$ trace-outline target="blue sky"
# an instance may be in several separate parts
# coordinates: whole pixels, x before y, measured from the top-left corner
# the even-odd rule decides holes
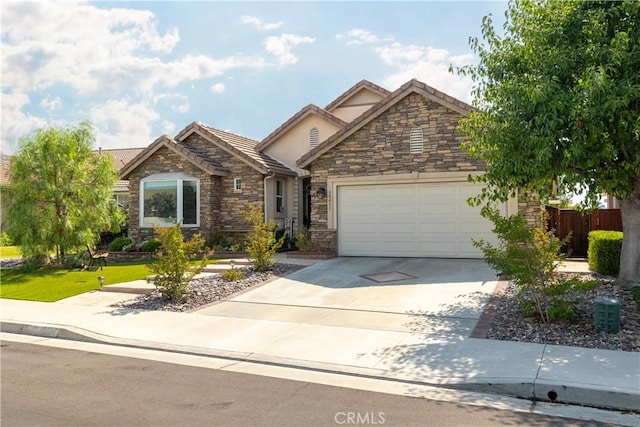
[[[2,121],[1,125],[2,153],[16,152],[18,139],[43,126],[62,126],[89,119],[97,129],[96,148],[145,147],[163,133],[173,136],[193,121],[260,140],[310,102],[323,107],[355,83],[365,78],[392,91],[412,77],[470,103],[471,80],[449,74],[448,66],[477,63],[468,43],[469,36],[479,36],[482,17],[491,13],[500,25],[507,2],[171,2],[71,2],[67,1],[19,2],[3,1],[0,7],[2,34]]]

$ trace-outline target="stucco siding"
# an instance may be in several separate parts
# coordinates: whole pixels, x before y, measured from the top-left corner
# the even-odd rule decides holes
[[[321,142],[339,130],[340,128],[317,115],[312,114],[306,117],[290,129],[283,135],[267,147],[264,152],[272,157],[285,164],[294,167],[296,161],[310,150],[310,130],[314,127],[318,129],[319,135],[318,141]]]

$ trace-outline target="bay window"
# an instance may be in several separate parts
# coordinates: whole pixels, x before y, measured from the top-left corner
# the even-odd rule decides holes
[[[184,173],[162,173],[149,176],[143,179],[140,184],[140,227],[170,226],[175,222],[181,222],[184,227],[199,227],[199,180]]]

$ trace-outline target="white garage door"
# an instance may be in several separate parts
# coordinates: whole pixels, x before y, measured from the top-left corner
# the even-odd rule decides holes
[[[480,186],[466,182],[343,186],[338,187],[338,251],[341,256],[435,257],[450,258],[482,258],[482,253],[472,246],[471,238],[495,241],[492,224],[480,215],[480,209],[470,207],[466,201],[468,197],[477,196]]]

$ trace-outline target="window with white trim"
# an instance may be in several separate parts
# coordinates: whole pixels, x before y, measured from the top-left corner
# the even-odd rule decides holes
[[[410,145],[410,154],[423,154],[423,140],[424,136],[423,129],[418,126],[411,128],[409,141]]]
[[[319,133],[318,129],[315,127],[310,130],[310,147],[313,148],[317,146],[319,142]]]
[[[242,179],[240,178],[235,178],[234,181],[234,192],[242,192]]]
[[[170,226],[175,222],[182,222],[182,227],[199,227],[199,191],[200,183],[198,179],[182,173],[161,173],[145,177],[140,184],[140,227],[147,227],[159,226],[161,227]]]
[[[285,211],[285,207],[284,186],[284,182],[281,180],[276,180],[276,212],[279,213],[284,213]]]
[[[127,193],[114,193],[114,198],[118,207],[125,209],[129,209],[130,195]]]

